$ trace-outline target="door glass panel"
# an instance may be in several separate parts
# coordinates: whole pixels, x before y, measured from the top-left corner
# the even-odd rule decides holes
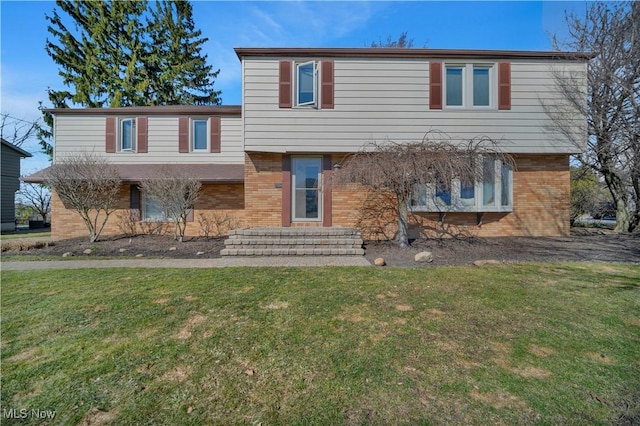
[[[321,160],[317,158],[293,158],[293,183],[294,189],[293,200],[294,219],[320,219],[320,186]]]

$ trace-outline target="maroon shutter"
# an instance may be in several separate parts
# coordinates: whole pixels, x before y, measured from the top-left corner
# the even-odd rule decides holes
[[[179,117],[179,131],[178,137],[179,153],[189,153],[189,121],[190,123],[189,117]]]
[[[106,117],[105,143],[105,152],[110,153],[116,153],[116,117]]]
[[[280,61],[279,66],[279,108],[292,108],[292,61]]]
[[[334,61],[321,61],[321,109],[334,109]]]
[[[218,117],[210,117],[210,153],[221,153],[221,117],[217,116]]]
[[[282,227],[291,227],[291,207],[292,193],[291,170],[291,157],[288,155],[283,155],[282,160]]]
[[[498,62],[498,110],[511,110],[511,66],[510,62]]]
[[[442,62],[437,62],[431,61],[429,65],[429,81],[430,101],[430,109],[443,109],[442,96]]]
[[[148,117],[138,117],[136,125],[137,127],[137,153],[148,153]]]
[[[141,220],[141,195],[138,186],[134,184],[135,185],[130,185],[130,216],[132,221],[137,221]]]
[[[331,155],[323,155],[323,185],[322,189],[323,193],[323,227],[332,227],[332,187],[331,183],[332,173],[332,161]]]

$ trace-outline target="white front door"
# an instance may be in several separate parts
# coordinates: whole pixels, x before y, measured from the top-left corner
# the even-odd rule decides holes
[[[322,167],[322,157],[292,157],[292,219],[295,221],[321,221],[322,203],[321,191]]]

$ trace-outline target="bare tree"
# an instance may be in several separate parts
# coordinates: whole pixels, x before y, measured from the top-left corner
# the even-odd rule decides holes
[[[37,214],[41,216],[44,222],[48,224],[48,219],[51,209],[51,194],[49,189],[46,185],[30,183],[23,183],[19,192],[19,196],[27,206],[32,208]]]
[[[9,114],[4,113],[0,115],[0,137],[1,137],[12,144],[19,147],[27,140],[31,137],[36,134],[38,127],[37,123],[14,117]]]
[[[553,44],[556,49],[592,52],[596,55],[588,65],[586,102],[584,93],[581,89],[584,76],[572,74],[558,69],[553,70],[555,85],[565,102],[561,105],[545,105],[546,110],[556,127],[581,147],[585,143],[570,129],[572,124],[567,119],[569,110],[576,111],[587,117],[588,136],[586,152],[576,158],[583,164],[590,167],[603,178],[616,206],[616,232],[632,231],[640,218],[640,20],[640,4],[636,2],[613,3],[591,2],[583,18],[569,12],[565,17],[569,30],[568,40],[560,41],[554,37]],[[630,206],[636,213],[632,216],[629,210]]]
[[[89,153],[84,153],[68,157],[56,163],[44,172],[45,183],[56,192],[65,206],[76,211],[82,218],[89,232],[89,239],[91,243],[97,241],[109,217],[116,210],[118,195],[122,181],[116,168],[105,159]]]
[[[334,184],[359,183],[376,192],[383,192],[390,195],[397,218],[397,237],[399,247],[408,247],[409,207],[412,197],[420,188],[435,184],[443,191],[450,191],[455,179],[464,184],[469,184],[481,179],[483,172],[479,162],[483,155],[498,157],[508,164],[513,165],[512,157],[500,153],[496,143],[490,139],[482,137],[456,144],[443,132],[431,131],[426,134],[422,141],[406,143],[387,141],[383,143],[372,143],[359,152],[347,158],[333,178]]]
[[[173,221],[175,226],[174,239],[183,242],[186,230],[188,216],[199,196],[199,191],[201,186],[201,182],[185,171],[164,167],[157,173],[140,182],[140,189],[144,196],[150,197],[162,208],[167,219]]]
[[[383,41],[380,37],[378,42],[374,41],[371,42],[370,47],[375,48],[412,48],[414,44],[414,38],[409,38],[406,31],[399,35],[398,40],[392,39],[391,35],[387,36],[387,41]]]

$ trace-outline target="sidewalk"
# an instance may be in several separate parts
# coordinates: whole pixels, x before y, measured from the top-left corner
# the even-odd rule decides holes
[[[0,262],[1,271],[19,271],[57,269],[118,268],[208,268],[235,267],[312,267],[335,266],[371,266],[364,256],[303,256],[297,257],[273,256],[271,257],[234,257],[210,259],[121,259],[100,260],[96,259],[86,260],[42,261],[18,261]]]

